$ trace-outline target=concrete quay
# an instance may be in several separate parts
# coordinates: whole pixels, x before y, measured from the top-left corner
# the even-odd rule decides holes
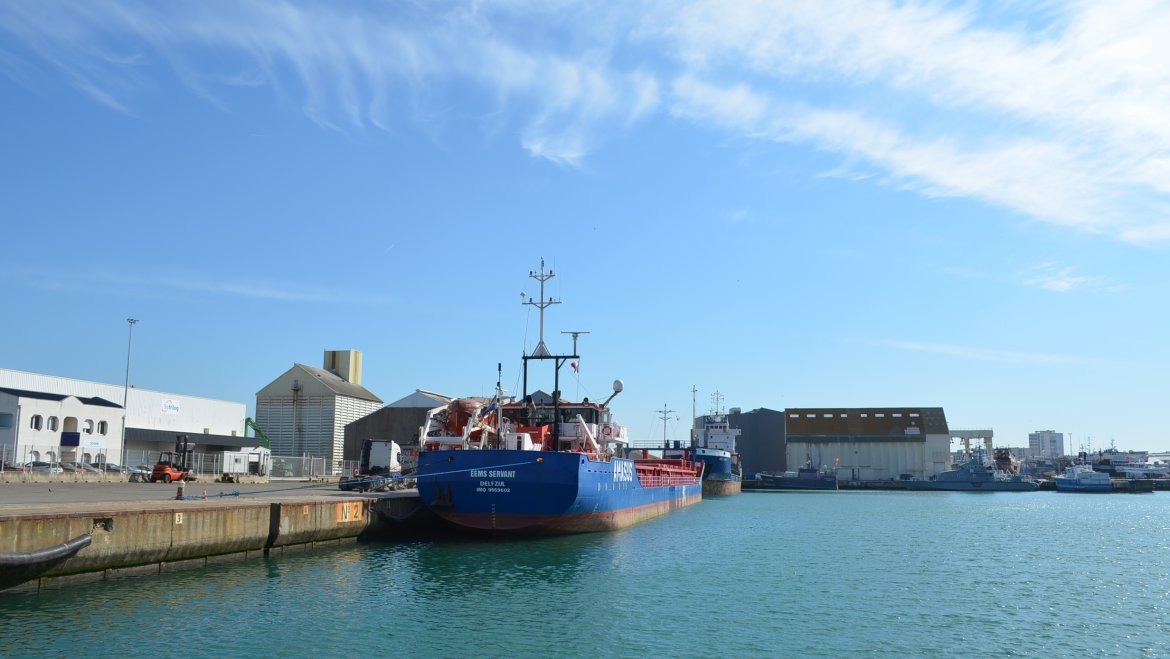
[[[336,483],[308,486],[301,483],[272,483],[260,485],[186,483],[183,499],[176,499],[177,484],[81,483],[0,483],[0,592],[39,590],[45,587],[206,566],[221,561],[238,560],[354,541],[360,538],[405,535],[433,526],[436,520],[421,506],[415,490],[362,494],[338,491]],[[69,541],[89,536],[88,544],[62,557]]]

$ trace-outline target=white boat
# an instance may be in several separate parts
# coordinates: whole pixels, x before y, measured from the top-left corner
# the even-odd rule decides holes
[[[1064,473],[1054,477],[1055,484],[1058,492],[1112,492],[1112,484],[1109,474],[1096,471],[1089,465],[1079,464],[1072,464]]]
[[[1141,479],[1154,478],[1161,479],[1170,478],[1170,465],[1161,461],[1148,461],[1129,463],[1114,467],[1123,477],[1133,479]]]

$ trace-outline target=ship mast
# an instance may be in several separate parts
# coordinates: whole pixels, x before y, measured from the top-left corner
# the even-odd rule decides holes
[[[697,413],[696,402],[697,386],[692,385],[692,424],[690,436],[692,449],[696,448],[697,444],[697,430],[696,425]]]
[[[665,404],[661,412],[663,423],[663,445],[664,451],[669,448],[667,437],[667,421],[669,417],[669,414],[674,412],[674,410],[669,410]]]
[[[528,402],[527,382],[528,378],[528,363],[530,359],[554,361],[554,388],[551,393],[553,400],[553,445],[550,450],[559,450],[559,430],[560,424],[559,403],[561,396],[559,385],[559,368],[570,359],[580,359],[576,352],[576,334],[574,334],[574,349],[572,355],[554,355],[548,350],[544,341],[544,311],[548,307],[561,302],[545,295],[545,282],[556,276],[552,271],[545,272],[545,260],[541,258],[540,272],[530,271],[529,276],[540,282],[540,294],[536,301],[530,297],[521,304],[537,307],[540,312],[540,331],[539,342],[531,355],[523,355],[523,387],[521,400]]]
[[[540,272],[530,271],[530,277],[540,282],[540,293],[537,302],[530,297],[524,304],[536,307],[540,310],[539,341],[531,356],[539,358],[549,358],[551,354],[544,343],[544,310],[549,306],[562,303],[550,297],[545,299],[545,282],[556,276],[551,270],[546,273],[544,259],[541,259]]]

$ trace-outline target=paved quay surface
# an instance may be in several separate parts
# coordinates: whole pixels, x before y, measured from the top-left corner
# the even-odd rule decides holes
[[[176,500],[178,485],[157,483],[0,483],[0,516],[55,513],[70,513],[103,510],[131,510],[181,506],[236,505],[243,503],[269,503],[292,499],[353,499],[357,493],[340,491],[336,483],[307,483],[303,481],[277,481],[264,484],[241,484],[206,482],[186,483],[185,495],[189,497],[207,494],[208,498]],[[220,496],[237,492],[239,496]]]

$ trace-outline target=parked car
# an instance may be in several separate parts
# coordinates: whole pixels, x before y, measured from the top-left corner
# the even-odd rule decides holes
[[[58,465],[65,471],[75,473],[102,473],[97,468],[86,463],[81,463],[63,462]]]
[[[126,472],[127,469],[115,463],[105,463],[102,465],[95,465],[99,470],[103,468],[105,472],[110,473],[115,473]]]
[[[47,462],[39,461],[33,461],[25,464],[29,471],[40,472],[47,472],[53,474],[61,474],[64,470],[59,465]]]

